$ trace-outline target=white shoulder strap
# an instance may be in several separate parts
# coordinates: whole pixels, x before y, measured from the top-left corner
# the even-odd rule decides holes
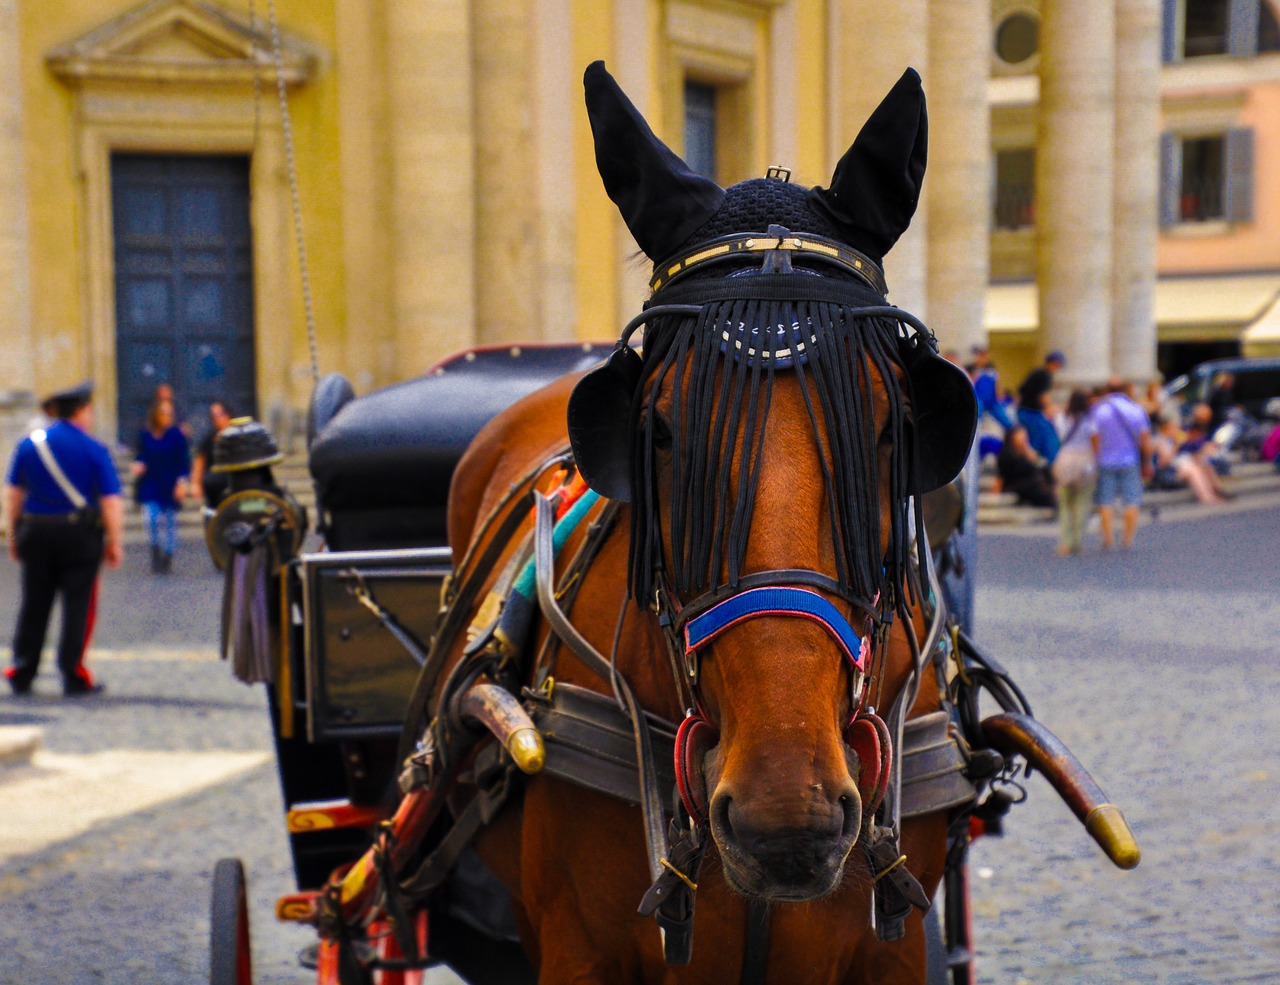
[[[73,486],[62,470],[47,443],[47,432],[43,429],[35,429],[30,436],[37,452],[47,470],[75,508],[80,511],[87,506],[87,502],[83,495]]]

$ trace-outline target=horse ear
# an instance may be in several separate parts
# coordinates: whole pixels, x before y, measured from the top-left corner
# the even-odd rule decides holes
[[[878,259],[883,257],[907,228],[918,204],[927,160],[927,112],[920,76],[909,67],[875,110],[836,167],[829,189],[813,188],[815,203],[848,237],[852,244]]]
[[[935,490],[952,481],[963,470],[971,450],[977,426],[977,403],[971,380],[964,369],[937,355],[927,343],[913,344],[905,339],[900,341],[900,352],[910,380],[912,439],[916,447],[918,467],[917,493],[922,494]]]
[[[584,77],[586,107],[592,130],[598,169],[609,197],[616,204],[638,245],[653,262],[666,258],[718,210],[726,192],[715,182],[696,174],[658,138],[600,61],[588,65]]]

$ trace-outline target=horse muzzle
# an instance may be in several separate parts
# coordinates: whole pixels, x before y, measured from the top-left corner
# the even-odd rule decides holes
[[[852,778],[830,790],[823,782],[812,782],[797,791],[792,783],[784,790],[762,796],[735,790],[718,776],[717,754],[708,755],[706,778],[713,793],[708,807],[711,832],[720,854],[726,879],[731,888],[747,896],[781,902],[801,902],[820,898],[832,892],[840,883],[845,861],[858,838],[862,817],[861,799]]]

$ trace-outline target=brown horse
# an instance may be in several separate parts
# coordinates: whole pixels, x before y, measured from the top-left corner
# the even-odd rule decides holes
[[[686,725],[675,747],[681,803],[669,835],[701,831],[701,866],[676,861],[674,845],[658,844],[666,884],[696,885],[692,955],[687,967],[665,962],[661,936],[636,907],[655,881],[644,811],[632,803],[547,773],[532,776],[477,839],[478,853],[508,889],[523,942],[542,982],[789,982],[906,983],[926,978],[922,909],[912,908],[898,940],[881,940],[873,922],[873,879],[900,868],[931,898],[942,874],[948,820],[944,812],[904,820],[886,865],[860,850],[872,829],[894,827],[880,806],[889,774],[889,709],[913,719],[941,707],[934,676],[919,671],[922,590],[913,565],[911,498],[952,479],[968,452],[974,416],[967,379],[938,358],[927,329],[885,308],[880,260],[906,227],[918,201],[925,160],[926,113],[918,76],[907,71],[837,166],[830,188],[805,189],[776,176],[722,188],[692,173],[651,131],[599,62],[587,70],[585,85],[601,175],[640,247],[657,261],[641,356],[622,340],[609,363],[582,380],[565,380],[513,406],[484,429],[457,469],[450,498],[449,537],[455,558],[471,557],[454,579],[484,578],[482,592],[509,598],[509,562],[534,526],[526,518],[486,572],[475,568],[512,505],[511,489],[567,490],[574,467],[601,497],[559,549],[561,567],[587,543],[590,557],[562,587],[578,634],[616,670],[617,679],[570,646],[547,644],[548,622],[535,615],[521,672],[524,685],[627,695],[652,716]],[[445,666],[457,666],[466,642],[460,635]],[[571,436],[576,466],[561,463]],[[661,807],[672,813],[671,790],[663,789]]]

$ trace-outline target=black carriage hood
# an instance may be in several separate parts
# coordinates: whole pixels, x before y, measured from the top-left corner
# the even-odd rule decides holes
[[[584,342],[474,350],[456,355],[423,376],[377,390],[347,402],[328,422],[321,425],[310,449],[309,464],[321,508],[328,511],[422,508],[444,511],[455,466],[477,433],[502,410],[565,374],[596,366],[606,350]]]

